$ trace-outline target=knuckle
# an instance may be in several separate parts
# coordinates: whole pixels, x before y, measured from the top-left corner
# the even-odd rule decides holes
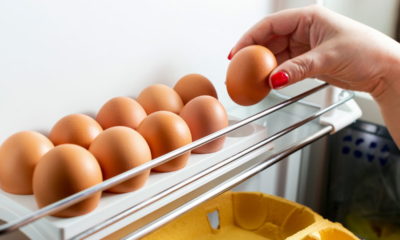
[[[315,19],[313,18],[318,18],[325,13],[325,9],[324,7],[320,5],[315,4],[308,7],[307,6],[306,16],[307,14],[310,18]]]
[[[315,62],[313,58],[304,56],[304,57],[292,59],[295,66],[295,70],[297,77],[299,80],[308,77],[312,76],[315,68]]]
[[[316,4],[314,4],[308,7],[308,9],[310,14],[316,14],[322,11],[323,11],[324,7],[321,7],[323,6]]]

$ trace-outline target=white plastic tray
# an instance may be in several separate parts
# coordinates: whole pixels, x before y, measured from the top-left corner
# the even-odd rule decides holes
[[[158,173],[152,172],[148,181],[145,186],[138,190],[130,193],[122,194],[117,194],[103,193],[99,206],[93,212],[79,217],[69,218],[46,217],[26,227],[21,228],[22,232],[33,238],[58,239],[68,239],[87,229],[91,228],[97,224],[126,209],[149,198],[189,177],[210,167],[236,153],[254,144],[267,137],[266,127],[252,123],[236,130],[232,133],[228,134],[223,149],[215,153],[209,154],[192,154],[186,167],[178,171],[167,173]],[[35,202],[33,195],[25,195],[25,196],[10,194],[0,191],[0,215],[4,220],[9,221],[25,215],[38,209]],[[236,121],[234,117],[231,117],[231,123]]]

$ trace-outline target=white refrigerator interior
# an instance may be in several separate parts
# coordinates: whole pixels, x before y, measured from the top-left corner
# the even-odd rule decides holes
[[[99,0],[42,1],[16,0],[14,1],[0,1],[0,143],[10,135],[21,130],[35,130],[47,134],[56,121],[67,114],[76,113],[83,113],[95,116],[97,111],[108,99],[118,96],[136,97],[145,87],[155,83],[160,83],[172,86],[182,76],[191,73],[199,73],[209,78],[217,88],[219,98],[229,112],[234,108],[236,112],[245,107],[238,107],[228,97],[224,83],[228,63],[227,56],[232,47],[245,31],[266,15],[285,6],[283,1],[250,0],[246,1],[221,0],[217,1],[208,0],[198,1],[176,0],[157,1]],[[296,201],[298,196],[301,160],[301,153],[297,152],[289,157],[290,161],[285,160],[271,167],[233,189],[247,191],[259,191],[281,196]],[[38,222],[38,229],[30,225],[20,230],[31,237],[38,236],[49,239],[73,237],[76,233],[62,233],[47,229],[45,219]],[[129,223],[119,225],[92,235],[91,239],[98,239],[109,234]],[[342,110],[347,113],[353,111],[350,122],[361,114],[356,106],[351,106]],[[13,217],[4,218],[6,210],[0,205],[0,220],[9,221]],[[29,203],[32,209],[36,208],[34,203]]]
[[[0,85],[1,133],[0,140],[4,140],[8,135],[23,129],[38,129],[45,132],[61,117],[72,112],[81,112],[94,114],[106,100],[116,96],[137,96],[143,88],[155,83],[162,83],[171,86],[182,76],[189,73],[200,73],[209,78],[217,88],[222,100],[225,104],[231,102],[227,99],[224,83],[228,61],[227,56],[233,45],[247,29],[267,14],[272,12],[272,3],[268,1],[180,1],[176,0],[162,1],[144,1],[140,2],[124,0],[116,1],[40,1],[18,0],[16,1],[1,1],[0,6],[0,28],[2,35],[0,42]]]

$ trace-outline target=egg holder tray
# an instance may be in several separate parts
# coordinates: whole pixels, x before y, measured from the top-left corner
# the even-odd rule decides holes
[[[306,206],[288,200],[283,198],[258,192],[234,192],[228,191],[203,203],[175,219],[169,222],[164,226],[145,236],[142,240],[184,240],[188,239],[195,240],[202,240],[206,239],[219,240],[241,239],[252,240],[323,240],[360,240],[358,238],[339,223],[334,223],[324,218]]]
[[[329,86],[325,83],[264,110],[247,118],[240,120],[230,117],[230,125],[225,128],[168,153],[142,165],[120,174],[101,183],[42,208],[38,209],[32,195],[24,196],[10,194],[0,191],[0,213],[3,219],[9,222],[0,226],[0,235],[19,229],[28,235],[48,239],[80,239],[88,236],[122,219],[167,196],[171,193],[219,168],[263,147],[264,151],[272,147],[271,143],[275,140],[317,118],[353,98],[353,93],[334,103],[316,112],[310,116],[268,137],[266,127],[254,123],[253,122]],[[60,218],[50,217],[51,214],[80,201],[97,192],[105,190],[145,171],[168,161],[178,156],[218,138],[226,134],[227,136],[223,149],[218,152],[210,154],[192,154],[186,167],[178,171],[167,173],[152,173],[147,183],[140,189],[130,193],[120,194],[103,193],[99,206],[94,211],[82,216],[71,218]],[[216,191],[212,195],[208,195],[207,199],[229,189],[227,187],[220,192]],[[242,179],[237,178],[229,187],[232,187]],[[334,129],[331,125],[325,135]],[[186,211],[195,206],[188,206]],[[154,224],[153,228],[158,226]]]

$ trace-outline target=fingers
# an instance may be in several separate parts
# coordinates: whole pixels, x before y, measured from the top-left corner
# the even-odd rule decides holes
[[[268,16],[258,23],[247,32],[243,36],[232,49],[228,59],[230,59],[241,49],[250,45],[262,45],[270,49],[275,55],[279,66],[270,74],[269,83],[272,88],[279,88],[299,81],[305,78],[314,76],[323,73],[323,51],[319,50],[320,46],[312,46],[315,48],[311,50],[310,35],[314,20],[322,14],[315,14],[319,11],[324,11],[320,8],[316,6],[312,7],[285,10]]]
[[[276,42],[270,40],[282,36],[289,35],[295,31],[300,22],[307,16],[308,8],[301,8],[297,9],[291,9],[282,11],[271,15],[265,18],[253,27],[246,33],[243,36],[231,50],[230,57],[231,57],[238,51],[242,48],[251,45],[257,44],[266,46],[268,42]]]
[[[276,37],[269,41],[263,46],[265,46],[275,55],[279,54],[288,49],[289,45],[289,38],[286,36],[282,36],[280,37]]]
[[[285,61],[272,71],[269,78],[269,83],[271,88],[276,89],[280,88],[284,86],[292,84],[301,80],[308,77],[313,77],[322,73],[323,71],[323,61],[322,56],[318,50],[312,50],[305,53],[294,58],[289,59]]]

